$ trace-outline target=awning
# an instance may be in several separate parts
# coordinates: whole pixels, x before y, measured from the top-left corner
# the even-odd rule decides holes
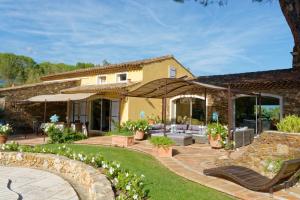
[[[76,94],[63,94],[45,95],[41,95],[32,97],[28,99],[27,100],[27,101],[32,102],[46,102],[44,101],[51,102],[61,102],[72,101],[83,100],[88,98],[96,94],[94,93],[78,93]]]
[[[180,78],[161,78],[163,79],[158,79],[147,83],[138,88],[137,89],[127,93],[126,96],[138,97],[151,98],[168,98],[173,97],[179,95],[187,94],[199,91],[210,90],[227,90],[227,88],[198,82],[194,80],[188,80]]]

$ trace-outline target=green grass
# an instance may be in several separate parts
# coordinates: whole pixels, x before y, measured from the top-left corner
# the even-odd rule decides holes
[[[117,161],[121,163],[121,166],[134,172],[138,174],[144,174],[146,177],[146,182],[145,180],[146,188],[150,191],[149,193],[150,199],[157,200],[223,200],[232,199],[232,198],[224,194],[212,189],[208,188],[196,183],[187,180],[175,174],[166,168],[151,156],[121,148],[109,147],[105,147],[81,145],[67,145],[77,152],[94,153],[98,152],[102,153],[105,159]],[[49,147],[55,147],[58,145],[46,145]]]

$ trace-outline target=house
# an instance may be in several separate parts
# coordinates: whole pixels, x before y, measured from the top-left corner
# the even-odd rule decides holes
[[[61,121],[88,123],[90,132],[104,132],[113,129],[116,123],[145,118],[152,115],[161,117],[161,100],[157,99],[151,99],[127,97],[124,94],[129,91],[155,79],[166,78],[176,78],[185,77],[194,78],[194,75],[172,56],[168,55],[160,57],[104,66],[98,66],[91,68],[49,75],[41,78],[41,83],[5,88],[0,89],[0,94],[5,101],[6,118],[17,127],[31,127],[33,120],[43,121],[48,119],[53,114],[59,115]],[[47,103],[47,116],[43,115],[45,107]]]

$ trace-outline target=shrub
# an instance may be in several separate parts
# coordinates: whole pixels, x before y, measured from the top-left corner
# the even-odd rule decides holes
[[[133,136],[133,132],[131,131],[123,130],[121,129],[117,130],[116,128],[116,130],[108,132],[106,135],[111,136],[109,135],[114,135],[129,136]]]
[[[84,134],[77,132],[76,132],[69,128],[62,128],[58,127],[54,124],[49,124],[45,129],[45,131],[49,137],[50,138],[49,143],[70,143],[79,140],[86,139],[86,137]]]
[[[160,147],[164,147],[166,148],[172,146],[174,144],[173,140],[170,139],[170,138],[163,136],[159,136],[161,137],[152,137],[150,140],[151,143],[155,146]]]
[[[289,115],[283,119],[276,125],[278,130],[281,131],[291,133],[300,133],[300,117],[299,117],[295,115]]]
[[[135,121],[137,122],[133,122],[134,124],[135,130],[133,131],[141,131],[145,133],[147,133],[149,131],[150,127],[147,120],[142,120],[143,119],[139,120]]]
[[[211,123],[209,124],[208,125],[208,135],[209,135],[214,139],[216,139],[218,134],[219,135],[220,135],[222,139],[222,141],[225,141],[227,136],[228,132],[227,128],[221,124],[217,123]]]
[[[279,159],[272,160],[274,159],[268,158],[270,159],[267,159],[265,163],[264,170],[266,172],[270,172],[275,174],[278,173],[281,168],[284,161],[283,160],[278,158]]]
[[[12,133],[12,129],[10,125],[8,124],[4,125],[0,125],[0,135],[6,136]]]
[[[147,199],[147,193],[144,188],[144,175],[139,176],[127,170],[122,168],[118,162],[105,160],[103,156],[100,153],[92,154],[77,153],[70,148],[64,145],[54,149],[49,148],[41,146],[33,146],[35,147],[27,146],[21,146],[16,143],[11,144],[6,144],[2,145],[1,149],[5,151],[32,152],[30,153],[45,153],[54,154],[67,157],[75,160],[83,162],[96,168],[102,168],[104,173],[111,182],[113,187],[116,189],[117,200],[126,199],[142,200]]]

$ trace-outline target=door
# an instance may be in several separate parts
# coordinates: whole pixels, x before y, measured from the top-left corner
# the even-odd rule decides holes
[[[99,99],[92,101],[91,111],[92,115],[91,118],[91,128],[92,130],[103,131],[109,131],[110,129],[110,115],[111,105],[111,101],[106,99]]]
[[[119,123],[119,111],[120,101],[118,100],[112,100],[111,103],[111,130],[114,130]]]

